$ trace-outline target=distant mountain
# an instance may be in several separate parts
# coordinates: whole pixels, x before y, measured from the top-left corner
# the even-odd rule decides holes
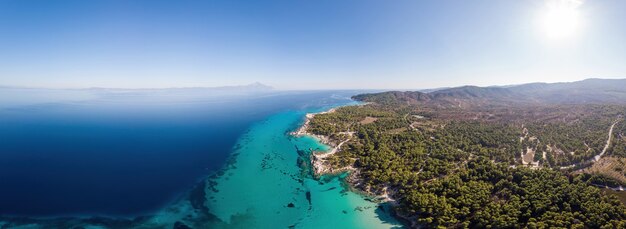
[[[273,87],[265,85],[258,82],[256,82],[251,84],[245,85],[230,86],[210,87],[183,87],[161,88],[137,88],[133,89],[115,88],[106,88],[94,87],[90,88],[80,89],[78,90],[106,91],[118,91],[122,92],[135,91],[188,91],[186,92],[195,91],[249,91],[253,92],[260,91],[268,91],[273,90]]]
[[[259,82],[255,82],[255,83],[244,86],[245,87],[249,88],[247,89],[264,90],[273,90],[274,88],[270,86],[263,84]]]
[[[270,86],[264,84],[257,82],[251,84],[245,85],[228,86],[208,87],[182,87],[160,88],[116,88],[98,87],[66,89],[45,88],[41,87],[24,87],[8,86],[0,85],[0,89],[21,89],[44,90],[67,90],[108,91],[186,91],[199,91],[206,90],[204,91],[217,90],[228,90],[251,91],[267,91],[275,89]]]
[[[553,103],[626,103],[626,79],[585,79],[587,80],[567,83],[554,83],[550,84],[542,83],[538,83],[521,85],[509,88],[514,91],[521,94],[528,95],[533,98],[546,102]]]
[[[586,80],[564,83],[534,83],[511,86],[499,87],[489,87],[467,86],[437,90],[425,93],[416,91],[405,92],[395,91],[371,94],[356,95],[353,99],[364,101],[384,103],[404,103],[429,105],[451,107],[467,107],[479,105],[508,105],[531,104],[587,104],[591,103],[604,104],[626,104],[626,79],[586,79]]]
[[[437,88],[423,89],[417,90],[417,91],[425,93],[428,93],[436,91],[448,89],[453,88],[451,87],[439,87],[441,88]]]
[[[237,96],[248,96],[269,94],[274,92],[272,87],[257,82],[252,84],[239,86],[207,87],[179,88],[155,88],[133,89],[111,88],[99,88],[65,89],[34,88],[18,87],[0,87],[0,107],[10,105],[29,103],[43,103],[60,100],[67,101],[80,101],[97,99],[114,100],[121,101],[133,99],[142,99],[148,102],[180,101],[213,100],[219,100],[230,97]]]
[[[268,93],[273,91],[272,87],[257,82],[248,85],[234,86],[210,87],[192,87],[170,88],[161,88],[129,89],[105,88],[96,88],[82,89],[106,96],[141,96],[148,97],[163,96],[183,98],[195,97],[204,98],[230,96],[243,96],[247,95]]]
[[[512,93],[510,90],[504,88],[490,87],[465,86],[462,87],[452,88],[434,91],[427,94],[433,98],[443,98],[447,97],[462,98],[470,99],[473,98],[489,98],[501,96],[506,96]]]

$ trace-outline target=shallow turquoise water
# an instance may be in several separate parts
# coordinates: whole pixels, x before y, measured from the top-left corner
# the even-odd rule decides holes
[[[399,223],[393,219],[376,203],[367,201],[365,197],[349,191],[340,177],[326,177],[320,180],[313,179],[310,173],[310,152],[328,150],[327,146],[310,137],[295,137],[289,134],[303,124],[306,113],[319,112],[340,105],[355,104],[343,96],[332,94],[326,99],[314,99],[302,98],[303,103],[292,103],[291,110],[283,111],[261,119],[246,130],[238,139],[230,157],[230,163],[210,177],[198,181],[198,185],[163,208],[149,215],[138,217],[99,217],[90,214],[69,218],[13,218],[0,216],[0,227],[17,228],[173,228],[210,228],[227,229],[250,228],[389,228],[402,227]],[[151,170],[151,177],[158,180],[170,178],[163,171]],[[228,134],[225,126],[222,135]],[[149,195],[151,191],[147,191],[142,194]],[[170,158],[162,158],[170,162]]]
[[[223,175],[215,179],[214,191],[207,191],[207,206],[211,213],[227,224],[229,228],[381,228],[401,227],[399,223],[392,219],[378,208],[378,204],[368,201],[363,197],[355,193],[347,191],[338,177],[319,180],[312,179],[306,166],[311,150],[328,150],[327,146],[310,137],[293,137],[288,134],[301,124],[305,115],[305,111],[290,111],[275,115],[262,122],[255,125],[239,140],[238,147],[234,153],[236,161],[225,170]]]

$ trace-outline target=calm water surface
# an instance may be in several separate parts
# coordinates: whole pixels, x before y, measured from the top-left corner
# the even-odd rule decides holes
[[[287,134],[302,123],[305,114],[351,103],[348,97],[356,92],[286,92],[239,96],[210,97],[132,94],[89,93],[81,99],[59,99],[0,104],[0,216],[28,216],[35,222],[37,217],[69,216],[107,216],[112,218],[103,222],[115,221],[115,217],[131,218],[140,215],[151,216],[143,220],[125,221],[121,225],[156,227],[183,223],[187,225],[220,228],[282,228],[286,227],[311,228],[328,225],[359,228],[387,228],[399,225],[377,205],[345,189],[338,178],[330,178],[319,181],[311,178],[306,163],[311,149],[326,149],[324,145],[310,138],[295,138]],[[76,221],[76,225],[88,225],[89,222]]]

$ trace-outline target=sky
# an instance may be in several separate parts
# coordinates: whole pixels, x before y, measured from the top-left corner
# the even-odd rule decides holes
[[[201,1],[125,0],[0,0],[0,85],[59,88],[104,87],[128,88],[205,87],[246,84],[259,82],[281,89],[417,89],[467,85],[506,85],[533,82],[560,82],[594,78],[626,78],[626,0],[476,0],[470,1],[448,0],[389,0],[205,0]]]

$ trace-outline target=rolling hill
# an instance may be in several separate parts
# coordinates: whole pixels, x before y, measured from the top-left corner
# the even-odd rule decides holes
[[[586,80],[564,83],[534,83],[511,86],[498,87],[498,86],[489,87],[467,86],[443,89],[429,92],[409,91],[394,91],[378,93],[357,95],[352,98],[361,101],[381,103],[401,103],[442,107],[457,107],[466,108],[474,106],[493,105],[547,104],[626,104],[626,79],[586,79]]]

